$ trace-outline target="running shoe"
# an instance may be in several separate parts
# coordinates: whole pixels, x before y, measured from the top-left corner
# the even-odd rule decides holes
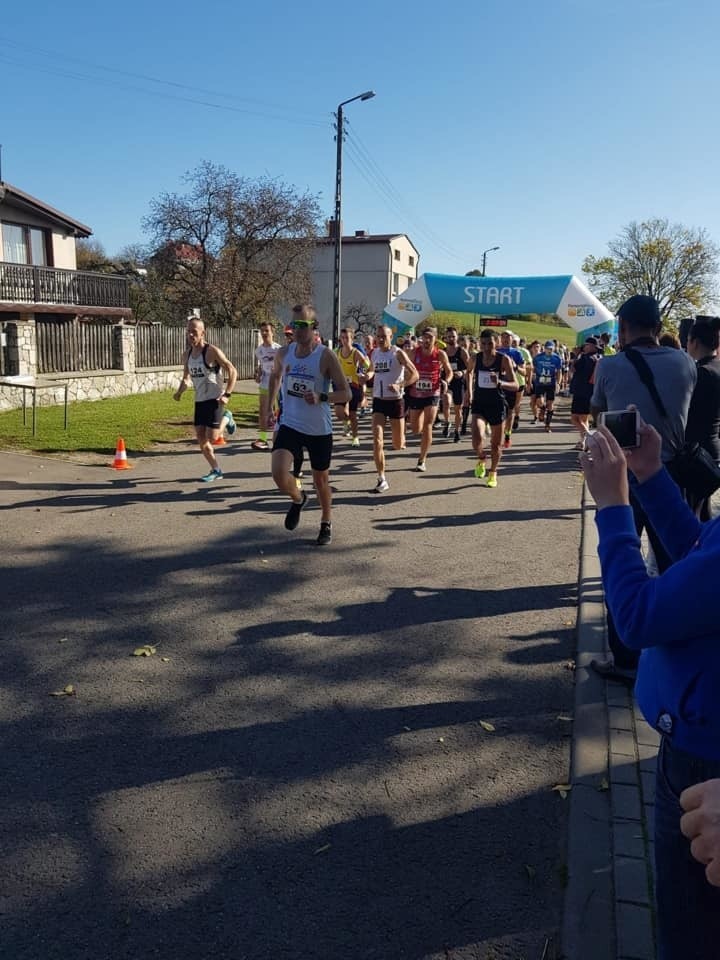
[[[379,478],[376,485],[371,492],[376,493],[381,493],[387,491],[389,488],[389,484],[385,478]]]
[[[537,417],[535,417],[531,420],[531,424],[533,425],[536,425],[538,421]]]
[[[320,530],[316,542],[317,545],[329,545],[332,541],[332,528],[330,522],[322,521],[320,526]]]
[[[355,447],[356,448],[360,446],[360,442],[358,437],[356,435],[354,438],[353,436],[351,443],[351,447]]]
[[[302,499],[299,503],[293,501],[285,517],[284,525],[287,530],[294,530],[298,525],[300,519],[300,515],[307,502],[307,495],[303,490],[302,495]]]
[[[479,460],[474,469],[474,474],[476,478],[481,479],[486,476],[486,466],[484,460]]]
[[[223,473],[220,467],[212,470],[207,474],[201,477],[201,481],[206,483],[210,483],[218,479],[223,479]]]
[[[443,438],[447,438],[449,434],[449,422],[445,421],[442,431],[442,436]]]
[[[489,473],[487,479],[486,484],[488,488],[493,488],[497,487],[498,483],[496,474]]]
[[[236,423],[233,416],[232,412],[230,410],[226,410],[226,415],[228,418],[228,422],[226,426],[227,433],[231,436],[235,433],[236,429]]]
[[[425,461],[419,460],[417,463],[415,470],[417,472],[426,472],[426,465]]]
[[[504,438],[503,445],[504,449],[509,449],[511,446],[511,436],[507,433]]]
[[[460,435],[457,429],[454,431],[453,442],[457,444],[460,440]]]
[[[259,450],[266,450],[270,449],[269,443],[264,440],[258,439],[253,441],[251,445],[252,449]]]
[[[551,428],[549,424],[546,424],[545,427],[545,431],[546,433],[550,433],[552,432]]]
[[[352,429],[349,421],[346,421],[344,425],[343,435],[346,439],[352,437]]]

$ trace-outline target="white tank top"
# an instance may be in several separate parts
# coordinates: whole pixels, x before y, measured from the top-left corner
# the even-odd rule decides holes
[[[211,400],[217,400],[225,392],[225,381],[220,366],[216,364],[211,366],[206,365],[205,356],[209,345],[205,344],[198,356],[194,357],[190,349],[188,356],[188,369],[193,385],[195,393],[195,403]]]
[[[372,361],[374,370],[373,389],[373,397],[383,399],[397,399],[403,396],[403,387],[399,385],[403,379],[403,368],[398,359],[398,348],[393,346],[387,351],[381,351],[376,348],[372,354]],[[398,391],[389,391],[388,387],[392,384],[398,385]]]
[[[273,369],[275,355],[280,348],[280,344],[273,342],[267,346],[261,343],[255,350],[255,355],[257,362],[261,369],[261,379],[258,386],[262,389],[268,389],[270,376]]]
[[[313,436],[324,436],[332,433],[332,418],[331,405],[327,402],[308,404],[304,399],[305,391],[314,391],[318,393],[328,393],[330,388],[330,381],[320,373],[320,361],[326,348],[321,343],[317,345],[307,357],[296,357],[296,344],[292,343],[288,346],[283,363],[282,388],[282,411],[280,423],[299,432]]]

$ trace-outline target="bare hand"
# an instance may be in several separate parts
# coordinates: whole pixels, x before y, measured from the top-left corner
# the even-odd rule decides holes
[[[311,390],[307,390],[304,394],[304,401],[310,405],[314,405],[320,403],[320,399],[319,394]]]
[[[693,786],[683,791],[680,796],[680,803],[685,812],[680,821],[681,832],[691,841],[691,851],[694,858],[705,865],[707,879],[713,886],[720,886],[720,779],[713,779]]]
[[[626,458],[622,449],[606,427],[602,426],[586,440],[586,449],[580,456],[580,463],[591,493],[599,510],[612,505],[629,505],[629,495]]]

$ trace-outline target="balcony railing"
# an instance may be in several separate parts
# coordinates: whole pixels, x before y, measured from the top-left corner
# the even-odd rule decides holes
[[[127,278],[97,273],[26,265],[0,261],[0,301],[15,303],[55,304],[59,306],[75,306],[129,308],[129,282]]]

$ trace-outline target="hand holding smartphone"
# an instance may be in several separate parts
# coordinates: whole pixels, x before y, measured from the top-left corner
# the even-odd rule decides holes
[[[623,410],[607,411],[600,414],[599,424],[605,426],[614,437],[622,449],[634,449],[640,447],[640,416],[636,408]]]

